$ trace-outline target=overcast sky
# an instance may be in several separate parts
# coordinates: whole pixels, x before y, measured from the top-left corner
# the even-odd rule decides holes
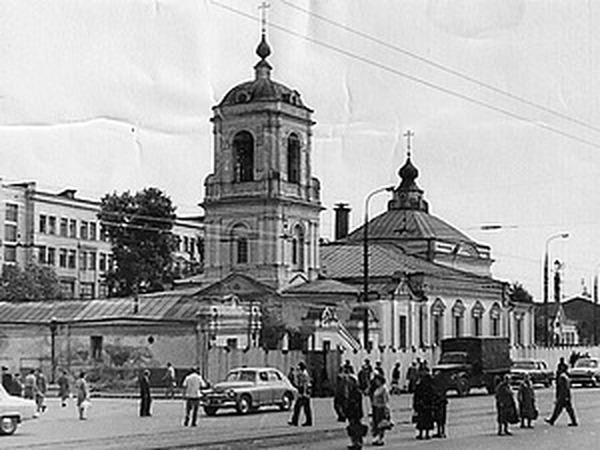
[[[583,279],[590,290],[600,259],[600,125],[599,90],[600,4],[589,0],[534,1],[526,0],[271,0],[269,38],[274,79],[300,91],[305,104],[314,109],[313,173],[321,180],[324,211],[321,217],[321,234],[332,236],[334,203],[349,202],[353,227],[361,224],[365,195],[380,186],[399,183],[397,171],[405,160],[405,130],[415,132],[413,156],[431,213],[460,228],[477,241],[491,245],[496,278],[520,282],[539,299],[544,249],[548,238],[559,232],[570,232],[570,239],[551,241],[551,258],[565,262],[565,296],[580,294]],[[36,180],[39,189],[54,192],[72,186],[83,198],[98,198],[108,191],[136,190],[152,185],[165,190],[178,206],[179,215],[200,214],[204,178],[212,171],[211,109],[233,85],[252,78],[260,29],[258,0],[3,0],[0,4],[0,176],[6,181]],[[384,212],[386,193],[371,201],[370,216]],[[491,232],[478,230],[481,224],[502,224],[506,228]]]

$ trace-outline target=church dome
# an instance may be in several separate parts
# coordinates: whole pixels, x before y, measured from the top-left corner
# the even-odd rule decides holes
[[[255,53],[262,59],[254,66],[255,72],[255,80],[244,82],[233,87],[224,97],[220,104],[222,106],[244,104],[256,102],[284,102],[298,107],[305,108],[300,96],[299,92],[288,87],[271,79],[270,74],[272,68],[266,59],[271,53],[271,49],[266,40],[264,32]]]
[[[303,108],[305,107],[298,92],[280,83],[274,81],[269,78],[257,78],[256,80],[244,82],[232,88],[224,97],[220,104],[221,106],[228,105],[247,104],[245,103],[279,101]]]

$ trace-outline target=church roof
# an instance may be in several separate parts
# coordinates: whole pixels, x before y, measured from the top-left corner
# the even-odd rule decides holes
[[[447,277],[465,277],[473,280],[498,281],[488,277],[484,277],[461,271],[430,262],[424,259],[408,255],[397,245],[389,243],[369,243],[369,277],[389,277],[396,273],[415,274],[422,274]],[[321,270],[325,277],[338,279],[343,278],[359,278],[363,276],[363,246],[359,244],[341,243],[332,243],[320,246],[321,264]]]
[[[470,238],[456,228],[439,218],[424,211],[405,209],[391,209],[369,221],[368,236],[370,241],[378,239],[400,240],[411,239],[436,239],[444,241],[473,242]],[[347,241],[362,241],[363,237],[363,226],[348,235]]]
[[[331,279],[317,279],[317,280],[304,283],[287,288],[282,292],[285,294],[346,294],[355,295],[359,293],[359,289],[353,286]]]

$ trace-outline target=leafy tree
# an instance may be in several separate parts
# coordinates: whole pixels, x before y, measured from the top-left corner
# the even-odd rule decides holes
[[[509,286],[508,291],[508,296],[512,302],[526,303],[533,303],[533,297],[519,282],[515,282]]]
[[[175,249],[176,240],[171,231],[175,218],[175,209],[169,197],[157,188],[147,188],[133,195],[128,191],[121,194],[114,193],[105,195],[101,201],[101,210],[98,217],[111,243],[114,261],[114,265],[105,276],[110,292],[120,296],[129,295],[138,292],[150,292],[164,290],[164,285],[172,281],[172,253]]]
[[[17,266],[9,265],[5,265],[0,276],[0,300],[21,300],[25,301],[49,299],[59,299],[63,297],[58,278],[52,268],[33,263],[29,263],[23,269]]]

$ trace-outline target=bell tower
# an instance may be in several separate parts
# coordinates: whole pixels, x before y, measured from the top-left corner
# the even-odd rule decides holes
[[[205,198],[202,205],[205,210],[205,274],[208,281],[216,281],[234,272],[248,275],[277,289],[281,289],[298,280],[310,280],[316,278],[319,267],[318,253],[320,203],[320,183],[311,173],[312,110],[303,104],[299,92],[271,79],[272,68],[267,59],[271,53],[266,37],[264,16],[260,43],[255,51],[260,60],[254,67],[254,79],[233,87],[213,109],[214,157],[214,172],[205,179]]]

